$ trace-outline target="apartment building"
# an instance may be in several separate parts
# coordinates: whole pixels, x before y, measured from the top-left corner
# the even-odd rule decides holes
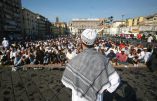
[[[0,31],[1,37],[5,36],[9,36],[12,35],[16,36],[16,34],[21,34],[21,6],[22,8],[21,4],[21,0],[0,0]]]
[[[145,25],[157,26],[157,13],[155,14],[144,17],[146,18]]]
[[[28,9],[24,8],[22,8],[22,33],[23,31],[24,35],[29,36],[37,36],[38,32],[38,27],[37,18],[37,14],[33,12]]]
[[[135,26],[139,26],[144,25],[145,19],[145,18],[141,16],[142,17],[138,17],[127,19],[126,22],[126,26],[130,26],[128,27]]]
[[[43,16],[39,14],[37,14],[37,20],[38,30],[38,34],[40,37],[40,38],[44,37],[44,36],[46,33],[46,21],[47,19]]]

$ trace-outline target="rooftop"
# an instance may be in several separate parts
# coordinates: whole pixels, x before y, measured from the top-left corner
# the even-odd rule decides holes
[[[72,19],[72,21],[98,21],[102,19],[96,18],[87,18],[81,19],[77,18],[79,19]]]

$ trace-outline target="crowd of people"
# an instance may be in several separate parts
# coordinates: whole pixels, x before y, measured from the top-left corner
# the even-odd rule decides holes
[[[27,64],[41,64],[45,65],[50,64],[59,64],[63,65],[82,51],[81,42],[80,37],[66,36],[61,36],[63,37],[54,38],[54,39],[38,41],[20,42],[9,43],[5,38],[2,42],[2,47],[0,51],[0,61],[2,65],[13,65],[16,67]],[[109,40],[105,40],[101,38],[98,38],[95,43],[94,46],[97,51],[97,52],[101,52],[102,54],[107,56],[112,63],[113,65],[117,65],[122,64],[127,68],[128,64],[133,64],[133,66],[138,67],[139,63],[143,63],[146,64],[154,51],[153,50],[154,47],[151,47],[151,45],[148,45],[148,47],[144,47],[143,45],[139,44],[135,45],[128,42],[117,41]],[[152,42],[148,43],[151,44],[151,43]]]
[[[155,32],[152,36],[152,34],[139,34],[141,33],[137,34],[136,36],[133,34],[115,34],[114,37],[122,38],[131,39],[136,39],[140,41],[147,41],[148,43],[151,42],[157,42],[157,32],[155,35]]]
[[[3,46],[0,52],[1,54],[1,64],[8,65],[6,64],[11,65],[18,66],[26,64],[43,64],[45,65],[51,63],[64,63],[66,60],[66,56],[64,56],[73,50],[74,50],[75,45],[71,37],[69,38],[65,37],[62,37],[58,38],[50,40],[39,41],[23,42],[17,42],[10,44],[9,43],[5,38],[2,43]],[[7,46],[6,44],[7,42]]]

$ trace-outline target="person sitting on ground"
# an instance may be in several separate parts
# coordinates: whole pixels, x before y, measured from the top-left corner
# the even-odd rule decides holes
[[[17,51],[16,54],[14,61],[14,67],[17,67],[21,65],[23,57],[22,56],[20,51]]]
[[[33,51],[29,51],[28,53],[30,64],[35,64],[35,54],[33,54]]]
[[[144,50],[140,49],[137,49],[137,52],[138,60],[140,63],[144,63],[144,58],[145,54]]]
[[[112,47],[107,49],[105,52],[106,57],[110,52],[111,50],[115,53],[117,53],[117,50],[116,50],[114,45],[112,45]]]
[[[50,55],[51,62],[52,64],[56,64],[57,59],[56,52],[53,50]]]
[[[16,49],[12,47],[10,47],[10,64],[13,65],[16,53]]]
[[[5,52],[0,52],[2,53],[1,58],[1,63],[2,65],[6,65],[7,63],[7,53]]]
[[[123,64],[125,65],[129,64],[127,63],[127,59],[128,57],[126,53],[125,55],[125,51],[124,47],[121,51],[121,53],[117,53],[116,55],[117,61],[119,64]]]
[[[134,59],[136,54],[136,50],[135,49],[131,49],[129,54],[128,57],[127,62],[131,64],[134,64]]]
[[[129,46],[125,46],[125,54],[129,55],[129,50],[130,52],[129,47]]]
[[[133,61],[134,67],[138,67],[139,63],[140,63],[138,57],[139,59],[139,57],[136,53],[133,59]]]
[[[46,65],[48,65],[50,57],[50,55],[47,50],[44,54],[43,64]]]
[[[36,57],[36,63],[39,64],[43,64],[44,55],[44,51],[40,48],[37,48]]]
[[[120,50],[121,49],[125,48],[125,46],[124,42],[121,42],[119,46]]]
[[[73,56],[71,49],[68,49],[66,56],[67,59],[70,60],[74,57]]]
[[[152,49],[150,48],[146,49],[148,48],[144,48],[145,52],[144,61],[145,65],[147,63],[149,59],[152,54]]]
[[[61,49],[60,54],[61,66],[65,64],[66,58],[66,56],[63,50],[62,51]]]
[[[113,50],[110,50],[110,53],[106,56],[110,59],[109,60],[113,62],[116,57],[116,55]]]
[[[112,46],[111,42],[108,41],[105,45],[107,48],[111,48]]]
[[[26,64],[30,64],[30,62],[29,55],[27,50],[25,50],[25,51],[22,55],[23,58],[24,56],[23,61],[23,63]]]
[[[153,40],[153,38],[151,34],[149,34],[147,41],[149,43],[151,43]]]

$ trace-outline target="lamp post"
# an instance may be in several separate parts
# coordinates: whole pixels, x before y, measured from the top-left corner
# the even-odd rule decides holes
[[[120,16],[122,16],[122,22],[125,15],[124,14]]]
[[[109,21],[109,26],[110,24],[109,28],[110,26],[109,30],[109,33],[110,35],[111,25],[113,21],[113,16],[109,16],[111,17],[108,17]]]
[[[123,26],[124,22],[123,24],[125,14],[124,16],[124,14],[120,15],[122,16],[122,21],[121,32],[122,33]]]

